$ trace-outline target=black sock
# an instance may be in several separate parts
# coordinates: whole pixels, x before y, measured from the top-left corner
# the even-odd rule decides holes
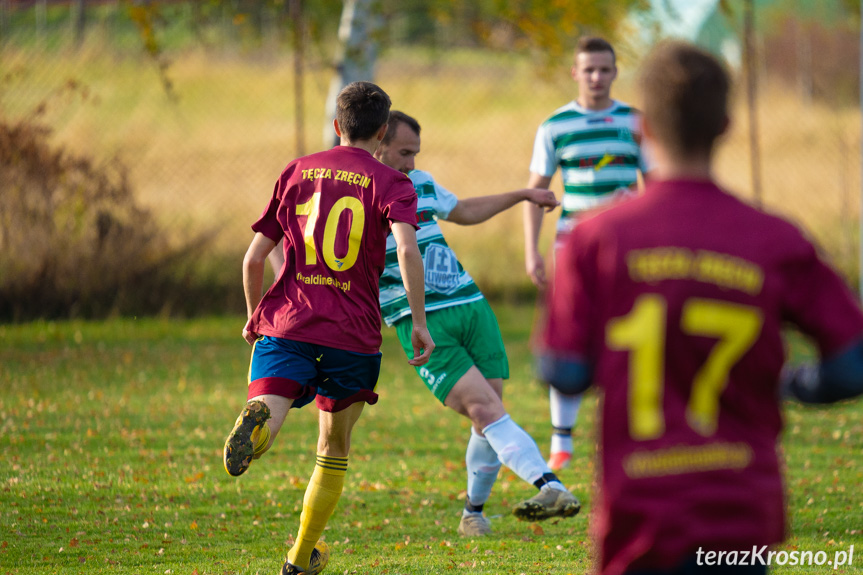
[[[465,501],[465,507],[464,505],[465,510],[471,513],[482,513],[483,511],[484,504],[476,505],[471,504],[467,497]]]
[[[555,481],[559,482],[558,477],[554,473],[550,472],[542,475],[538,480],[533,483],[539,490],[545,485],[551,482]]]
[[[553,426],[553,434],[563,436],[571,436],[572,434],[572,429],[571,427],[567,428],[562,428]]]

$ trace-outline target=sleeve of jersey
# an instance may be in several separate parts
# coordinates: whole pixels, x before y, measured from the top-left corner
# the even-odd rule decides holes
[[[405,175],[403,179],[396,180],[393,184],[387,196],[383,209],[384,216],[391,222],[401,222],[410,224],[419,229],[417,218],[417,194],[411,181]]]
[[[433,180],[437,202],[435,209],[436,214],[443,219],[447,219],[448,215],[456,206],[458,202],[458,199],[456,195],[439,185],[436,181]]]
[[[280,182],[277,182],[272,196],[270,201],[260,217],[251,227],[253,231],[261,233],[278,244],[284,234],[284,232],[276,217],[277,211],[280,204]]]
[[[595,284],[589,262],[592,250],[583,239],[578,230],[569,236],[558,255],[555,267],[553,283],[547,294],[545,320],[542,340],[543,348],[540,353],[563,360],[580,360],[589,361],[591,354],[589,335],[593,319],[592,315],[597,306],[591,289]]]
[[[822,357],[827,358],[845,348],[863,335],[863,313],[850,290],[838,274],[819,258],[813,246],[807,243],[805,251],[796,262],[791,263],[788,267],[785,304],[786,319],[797,325],[802,331],[813,338],[819,347]]]
[[[534,173],[547,177],[552,177],[557,169],[557,164],[554,147],[547,124],[542,124],[537,131],[535,139],[533,153],[530,165],[530,172]]]

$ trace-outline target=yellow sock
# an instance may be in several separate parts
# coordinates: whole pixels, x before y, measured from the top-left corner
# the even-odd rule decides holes
[[[318,453],[315,470],[310,480],[305,493],[298,535],[295,543],[288,553],[288,561],[297,567],[304,570],[308,568],[311,554],[337,504],[343,488],[347,467],[348,458],[324,456]]]
[[[254,446],[254,452],[253,459],[258,459],[263,453],[267,451],[271,434],[268,424],[264,423],[256,429],[252,434],[252,439]],[[257,438],[254,436],[257,432]]]

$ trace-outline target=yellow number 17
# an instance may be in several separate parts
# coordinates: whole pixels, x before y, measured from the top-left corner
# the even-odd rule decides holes
[[[705,437],[716,432],[719,413],[719,398],[727,384],[730,370],[751,347],[759,336],[763,323],[762,315],[757,308],[711,299],[691,298],[683,303],[680,329],[685,334],[719,339],[694,377],[686,415],[690,426]],[[661,295],[647,294],[638,298],[629,314],[610,321],[605,332],[609,349],[630,351],[628,412],[630,435],[639,441],[661,437],[665,427],[662,406],[667,315],[667,303]]]

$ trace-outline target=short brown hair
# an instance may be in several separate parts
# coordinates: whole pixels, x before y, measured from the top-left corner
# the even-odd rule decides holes
[[[351,83],[341,90],[336,99],[336,119],[343,135],[350,141],[367,140],[373,137],[387,121],[391,104],[389,96],[378,86],[370,82],[359,81]]]
[[[385,145],[390,143],[395,136],[397,129],[400,124],[406,124],[418,137],[420,134],[420,126],[417,120],[410,116],[398,110],[393,110],[389,112],[388,127],[387,131],[381,143]]]
[[[644,108],[643,113],[655,139],[675,155],[690,156],[711,152],[716,139],[725,131],[728,118],[728,101],[731,82],[725,67],[711,54],[683,41],[667,41],[657,45],[643,64],[640,77]]]
[[[616,63],[616,54],[611,44],[606,40],[600,37],[592,36],[587,36],[579,39],[575,53],[576,58],[581,53],[587,53],[610,52]]]

